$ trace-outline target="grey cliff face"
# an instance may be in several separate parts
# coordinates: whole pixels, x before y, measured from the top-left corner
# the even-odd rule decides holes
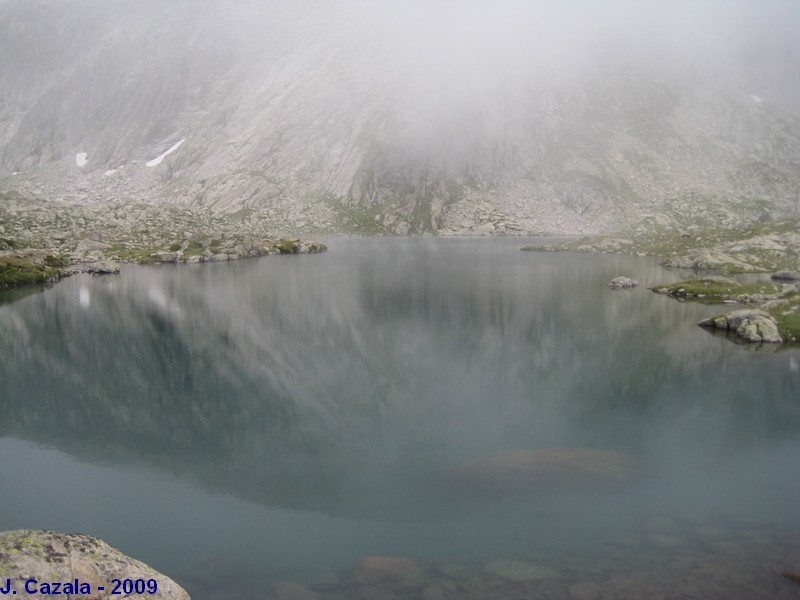
[[[548,70],[534,48],[512,49],[501,44],[505,21],[485,32],[460,13],[434,27],[444,15],[432,10],[410,16],[391,3],[381,11],[351,2],[166,2],[134,7],[119,0],[60,2],[11,0],[0,5],[0,84],[7,92],[0,100],[0,187],[39,197],[65,197],[100,203],[129,198],[207,208],[220,215],[244,210],[281,231],[427,232],[489,234],[645,231],[694,225],[731,226],[762,218],[797,215],[800,178],[800,122],[741,83],[709,81],[657,67],[583,64]]]

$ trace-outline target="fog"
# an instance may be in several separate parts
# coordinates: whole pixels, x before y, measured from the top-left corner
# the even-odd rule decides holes
[[[81,172],[103,173],[135,162],[147,164],[184,138],[186,142],[157,171],[175,185],[182,202],[226,211],[270,205],[290,227],[310,220],[297,214],[298,198],[333,198],[347,206],[382,206],[390,217],[381,227],[393,234],[439,230],[443,208],[463,199],[462,189],[501,189],[492,201],[530,232],[583,233],[604,230],[607,210],[629,197],[660,203],[677,188],[685,198],[739,198],[744,187],[750,200],[770,198],[776,214],[794,214],[800,126],[786,114],[800,116],[800,5],[793,1],[636,3],[632,1],[551,3],[516,1],[301,1],[209,0],[129,3],[122,0],[4,0],[0,17],[0,173],[26,172],[87,153]],[[143,180],[126,173],[125,194],[156,196]],[[120,195],[98,179],[96,196]],[[569,223],[551,215],[563,203]],[[312,220],[320,230],[332,217],[320,216]],[[522,208],[508,204],[526,198]]]
[[[13,13],[25,14],[26,32],[79,37],[81,51],[91,56],[93,42],[113,45],[124,40],[132,43],[127,52],[152,52],[154,60],[170,53],[185,54],[196,69],[206,63],[211,70],[220,56],[240,60],[256,71],[268,70],[295,55],[312,55],[317,60],[333,57],[347,75],[395,84],[392,90],[419,104],[458,102],[459,96],[500,90],[514,82],[531,82],[539,86],[601,76],[611,69],[645,69],[686,80],[711,81],[728,86],[742,86],[790,111],[800,111],[800,40],[800,4],[791,0],[754,1],[750,0],[654,3],[623,0],[599,3],[581,0],[561,4],[515,0],[362,1],[350,0],[289,2],[240,0],[225,2],[215,0],[130,3],[92,0],[54,1],[3,0],[2,26],[8,30]],[[26,64],[34,47],[41,53],[48,41],[33,37],[27,44],[5,46],[5,65]],[[152,61],[149,78],[158,74],[159,60]]]

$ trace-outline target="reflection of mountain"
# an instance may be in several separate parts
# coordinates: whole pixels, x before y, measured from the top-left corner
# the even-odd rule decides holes
[[[622,268],[644,283],[665,276],[658,266],[628,258],[519,253],[515,246],[463,240],[341,240],[326,256],[272,258],[226,265],[172,268],[129,268],[118,278],[74,277],[43,293],[0,308],[0,378],[3,382],[1,434],[43,441],[92,461],[137,462],[213,488],[272,505],[367,515],[391,505],[400,512],[414,512],[412,497],[427,486],[434,489],[453,465],[494,452],[552,446],[613,447],[646,456],[653,432],[669,430],[676,416],[700,405],[733,435],[755,439],[780,430],[797,430],[800,419],[787,400],[798,383],[766,358],[759,364],[693,327],[701,307],[682,306],[647,293],[614,294],[604,284]],[[748,374],[732,382],[732,372]]]

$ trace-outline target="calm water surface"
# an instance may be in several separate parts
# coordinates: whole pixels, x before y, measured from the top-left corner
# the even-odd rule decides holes
[[[444,598],[741,597],[798,597],[780,571],[800,569],[800,351],[755,351],[705,333],[694,324],[720,307],[681,303],[649,293],[646,286],[679,278],[649,258],[518,252],[527,239],[410,239],[333,239],[327,255],[267,258],[226,264],[125,268],[119,277],[76,276],[50,289],[0,305],[0,529],[45,528],[94,534],[179,580],[195,598],[271,598],[277,581],[303,582],[324,597]],[[617,491],[541,490],[525,495],[472,495],[450,485],[459,464],[515,450],[566,447],[617,450],[638,460],[640,475]],[[426,581],[389,590],[361,589],[350,577],[359,560],[374,555],[408,557],[421,566]],[[517,583],[485,571],[485,564],[502,559],[549,567],[559,574],[553,579]],[[620,273],[640,280],[634,292],[611,292],[604,284]]]

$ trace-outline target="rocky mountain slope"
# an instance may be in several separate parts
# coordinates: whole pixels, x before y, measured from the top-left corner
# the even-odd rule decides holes
[[[694,71],[649,61],[592,59],[591,44],[574,50],[580,31],[559,41],[534,28],[535,14],[523,11],[514,19],[490,19],[473,7],[406,10],[391,2],[379,7],[357,2],[149,1],[132,5],[121,0],[5,0],[0,11],[0,193],[102,213],[107,205],[142,203],[198,213],[201,219],[230,217],[280,235],[326,232],[408,233],[644,233],[693,227],[732,227],[757,221],[798,216],[800,180],[800,121],[750,87],[756,80],[739,75],[711,80]],[[568,48],[584,58],[565,64]],[[541,47],[519,42],[542,37]]]

